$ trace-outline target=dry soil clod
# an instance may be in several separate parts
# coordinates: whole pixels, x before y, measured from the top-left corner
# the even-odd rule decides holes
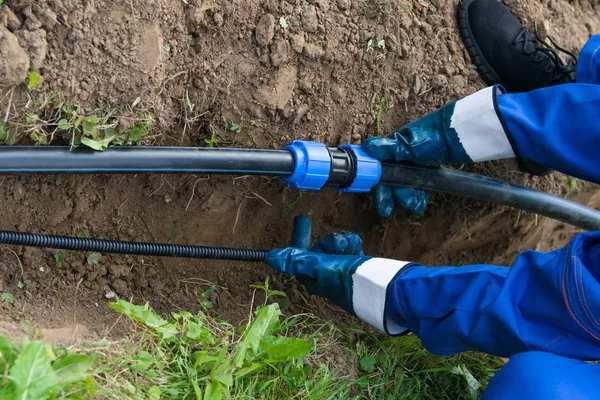
[[[30,60],[27,54],[19,44],[17,37],[5,28],[0,26],[0,85],[5,86],[13,86],[22,83],[26,78],[28,70],[30,67]]]

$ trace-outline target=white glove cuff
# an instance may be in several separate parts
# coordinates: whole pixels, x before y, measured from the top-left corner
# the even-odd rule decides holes
[[[456,102],[453,114],[450,119],[450,128],[454,129],[464,149],[473,162],[477,162],[510,158],[514,158],[515,154],[502,124],[495,109],[495,97],[503,94],[503,89],[500,85],[483,89]]]
[[[381,331],[393,336],[397,336],[405,333],[409,329],[396,324],[386,313],[387,290],[389,285],[404,267],[413,263],[381,258],[371,258],[359,266],[352,276],[353,282],[353,293],[352,306],[357,317]]]

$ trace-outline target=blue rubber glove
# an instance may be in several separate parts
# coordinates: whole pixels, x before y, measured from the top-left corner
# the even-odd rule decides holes
[[[449,130],[450,122],[448,116],[453,114],[454,102],[444,107],[403,127],[389,138],[367,138],[362,147],[367,154],[382,161],[402,162],[407,161],[418,164],[432,166],[455,162],[463,163],[472,162],[462,147],[455,132]],[[395,203],[416,215],[423,216],[428,200],[428,192],[407,188],[391,187],[383,185],[378,185],[372,190],[378,213],[382,217],[386,218],[392,215]]]
[[[347,232],[329,234],[319,241],[309,250],[290,247],[289,248],[272,250],[267,256],[266,261],[269,266],[279,272],[294,276],[304,285],[309,292],[329,299],[347,311],[354,314],[352,307],[352,275],[363,262],[371,258],[363,255],[362,248],[362,241],[358,234]]]
[[[388,287],[393,279],[407,263],[393,260],[379,259],[363,255],[361,238],[356,234],[348,232],[329,234],[313,246],[311,250],[290,247],[269,251],[265,262],[276,271],[294,276],[312,293],[327,298],[345,310],[388,334],[397,335],[405,332],[406,328],[401,327],[385,316]]]
[[[409,162],[426,166],[438,166],[444,164],[460,164],[514,157],[514,153],[495,109],[493,92],[503,90],[494,86],[482,90],[461,100],[451,103],[405,126],[388,138],[368,138],[361,147],[369,155],[383,162]],[[418,215],[423,215],[429,196],[425,192],[407,188],[392,188],[379,185],[372,189],[378,212],[383,217],[388,217],[392,214],[395,201],[404,208]]]

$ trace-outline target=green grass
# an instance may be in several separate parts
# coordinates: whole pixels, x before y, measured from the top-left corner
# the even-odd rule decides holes
[[[579,189],[578,180],[579,179],[568,176],[567,179],[566,183],[567,187],[567,192],[565,196],[566,199],[569,199],[579,192]]]
[[[500,359],[474,353],[468,353],[451,357],[438,357],[428,354],[416,337],[410,335],[399,338],[390,338],[377,333],[353,330],[342,332],[329,323],[309,314],[284,316],[278,305],[286,294],[268,289],[268,283],[253,288],[265,292],[265,301],[252,310],[246,323],[238,327],[208,314],[211,307],[205,304],[214,288],[200,295],[204,311],[194,315],[187,312],[172,313],[167,319],[155,313],[149,305],[136,305],[120,299],[108,306],[141,326],[134,340],[110,344],[106,339],[78,350],[47,346],[39,341],[24,340],[22,345],[16,345],[0,335],[0,369],[5,370],[4,379],[0,381],[0,394],[3,399],[99,398],[138,399],[356,399],[475,399],[502,363]],[[34,371],[36,379],[29,381],[18,378]]]
[[[113,107],[105,106],[90,110],[85,109],[68,101],[60,96],[58,92],[50,90],[44,87],[38,87],[40,78],[37,72],[31,68],[28,76],[26,88],[23,99],[17,100],[18,96],[11,92],[7,95],[17,103],[18,114],[5,113],[9,118],[0,119],[0,140],[7,144],[22,143],[27,136],[35,145],[48,145],[58,140],[76,146],[82,145],[101,151],[106,149],[110,145],[132,145],[148,134],[154,121],[154,116],[149,112],[141,112],[138,117],[131,119],[131,124],[127,127],[119,126],[119,111]]]

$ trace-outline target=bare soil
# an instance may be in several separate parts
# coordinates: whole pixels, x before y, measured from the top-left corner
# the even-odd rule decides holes
[[[87,0],[7,0],[0,17],[0,84],[22,83],[29,65],[39,69],[43,90],[54,90],[88,111],[108,104],[121,110],[121,125],[150,110],[158,121],[143,144],[201,146],[214,134],[221,146],[279,148],[294,139],[322,140],[330,145],[361,142],[370,135],[385,134],[449,102],[484,87],[460,40],[455,20],[456,2],[448,0],[202,0]],[[486,262],[508,265],[518,252],[526,249],[549,250],[565,243],[576,231],[566,225],[512,210],[448,196],[436,196],[424,217],[418,220],[399,210],[390,220],[378,219],[368,195],[339,194],[332,190],[300,194],[274,179],[189,176],[85,176],[33,177],[0,177],[1,229],[74,235],[88,232],[94,238],[166,242],[174,231],[173,243],[269,248],[287,246],[294,216],[303,212],[313,217],[315,238],[336,230],[355,230],[363,236],[367,254],[421,262],[427,265],[461,265]],[[3,320],[14,323],[26,319],[45,329],[81,325],[88,332],[116,334],[123,328],[106,304],[114,294],[139,302],[148,301],[160,312],[199,309],[199,294],[215,283],[214,311],[235,323],[245,318],[253,293],[248,285],[261,283],[270,275],[272,285],[289,293],[289,311],[309,311],[345,326],[358,323],[340,310],[306,292],[293,281],[259,264],[103,255],[98,264],[87,264],[87,254],[66,251],[60,265],[49,250],[4,247],[0,254],[0,291],[15,294],[15,305],[0,304]],[[576,53],[592,33],[600,31],[600,10],[594,1],[541,0],[508,0],[504,3],[529,27],[536,22],[566,48]],[[566,192],[565,176],[558,174],[539,179],[522,173],[509,161],[474,166],[469,169],[562,195]],[[594,186],[588,184],[577,200],[598,207],[600,199]],[[230,130],[232,122],[243,125],[241,134]]]

